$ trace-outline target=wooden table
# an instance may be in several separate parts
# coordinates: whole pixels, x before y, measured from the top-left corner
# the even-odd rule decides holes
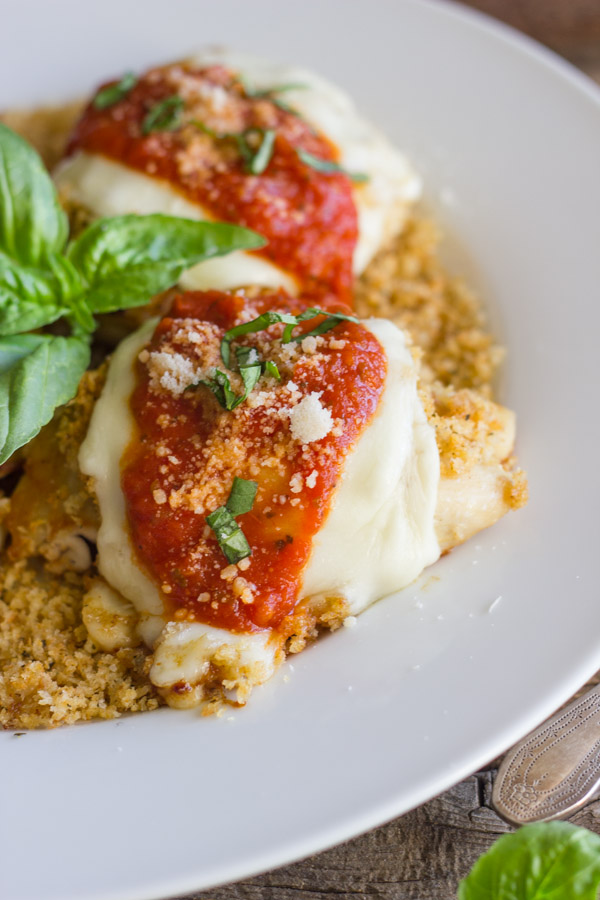
[[[388,824],[354,840],[305,860],[235,884],[187,896],[186,900],[328,900],[367,900],[456,900],[457,882],[466,875],[475,861],[500,835],[510,829],[491,809],[489,801],[496,767],[492,766],[471,776],[439,797]],[[470,4],[517,27],[556,50],[600,83],[600,0],[474,0]],[[590,804],[570,820],[600,834],[600,800]]]

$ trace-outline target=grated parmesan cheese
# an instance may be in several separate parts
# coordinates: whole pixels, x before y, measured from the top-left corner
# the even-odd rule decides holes
[[[289,414],[292,435],[294,439],[303,444],[307,444],[320,440],[330,433],[333,427],[333,421],[330,411],[321,404],[320,398],[321,394],[316,392],[311,392],[292,408]]]
[[[181,395],[188,387],[198,381],[198,374],[192,361],[179,353],[170,353],[162,351],[151,352],[148,362],[151,388],[156,392],[160,387],[175,396]]]

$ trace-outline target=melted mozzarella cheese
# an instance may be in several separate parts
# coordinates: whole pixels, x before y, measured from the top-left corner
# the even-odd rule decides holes
[[[374,418],[347,459],[331,510],[325,524],[314,540],[312,554],[304,576],[302,593],[307,597],[339,596],[346,600],[349,614],[357,614],[375,601],[411,583],[425,567],[438,559],[440,552],[434,526],[439,477],[439,457],[434,430],[429,424],[417,393],[417,370],[401,331],[389,321],[372,319],[365,323],[385,349],[388,368],[385,389]]]
[[[99,155],[79,151],[61,164],[55,174],[55,180],[60,191],[69,200],[83,205],[100,218],[130,213],[142,215],[159,213],[198,220],[213,220],[213,216],[199,204],[187,200],[165,181],[149,176]],[[295,278],[264,258],[236,250],[226,256],[207,260],[184,272],[180,279],[180,285],[186,290],[226,290],[247,284],[255,284],[275,288],[282,287],[293,295],[298,294],[298,285]]]
[[[434,518],[439,476],[439,460],[434,432],[427,422],[416,389],[416,368],[401,332],[390,321],[372,320],[365,323],[385,348],[388,368],[383,396],[371,422],[347,458],[330,514],[314,543],[313,551],[305,572],[301,594],[303,598],[344,597],[349,614],[356,614],[374,601],[405,586],[440,555],[435,533]],[[155,322],[149,322],[120,344],[112,359],[103,393],[96,405],[79,457],[81,470],[94,479],[102,520],[98,536],[98,569],[109,584],[134,604],[141,617],[138,633],[156,651],[150,680],[165,690],[182,681],[194,685],[213,666],[224,672],[226,687],[236,687],[249,680],[256,685],[272,675],[278,656],[278,641],[269,639],[269,633],[237,634],[196,623],[167,623],[161,591],[136,557],[129,535],[120,478],[120,460],[136,429],[128,401],[134,386],[134,361],[151,336]]]
[[[225,51],[214,51],[197,55],[192,61],[200,66],[221,63],[241,72],[251,85],[258,89],[287,84],[303,85],[285,93],[285,100],[339,149],[341,165],[350,172],[360,172],[368,175],[368,181],[354,186],[353,192],[358,214],[359,236],[354,256],[354,271],[359,275],[385,242],[401,230],[410,207],[421,195],[421,181],[403,155],[396,151],[379,131],[359,115],[351,99],[342,91],[324,79],[310,72]],[[60,191],[66,198],[87,208],[96,216],[108,216],[134,212],[139,214],[162,213],[198,219],[214,218],[200,205],[187,200],[166,181],[149,176],[99,155],[79,151],[60,164],[55,173],[55,180]],[[247,284],[259,284],[268,287],[283,287],[291,293],[297,293],[296,279],[278,266],[263,259],[240,251],[226,257],[203,262],[184,274],[180,283],[187,290],[216,289],[226,290]]]

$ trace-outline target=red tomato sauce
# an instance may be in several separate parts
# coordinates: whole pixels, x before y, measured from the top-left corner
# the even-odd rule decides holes
[[[383,391],[386,372],[385,352],[370,331],[358,324],[343,321],[322,338],[318,352],[311,355],[299,349],[288,370],[298,397],[321,391],[321,404],[330,411],[335,427],[323,438],[303,445],[292,437],[288,412],[291,388],[265,376],[256,389],[268,405],[243,403],[233,411],[223,410],[207,386],[194,387],[177,395],[152,388],[148,363],[137,361],[137,383],[130,403],[138,430],[122,461],[122,484],[132,539],[139,560],[162,589],[167,608],[174,619],[198,621],[241,633],[277,627],[299,602],[303,570],[309,560],[313,539],[326,520],[344,460],[373,416]],[[177,298],[169,316],[161,320],[147,349],[151,354],[172,346],[182,327],[200,329],[210,322],[216,347],[225,330],[268,309],[298,313],[304,304],[280,291],[252,299],[216,292],[189,292]],[[251,511],[236,517],[251,547],[251,556],[232,570],[205,518],[229,496],[234,476],[258,482],[258,491]],[[186,482],[204,493],[214,491],[212,502],[192,508],[180,499]],[[281,336],[282,326],[277,324],[261,335],[263,354],[266,342]],[[249,346],[257,336],[248,335],[238,341]],[[302,324],[302,331],[310,330],[319,319]]]
[[[298,148],[326,161],[337,161],[337,148],[291,111],[279,107],[271,97],[249,95],[237,76],[219,65],[201,69],[182,64],[155,69],[142,76],[130,92],[116,104],[100,110],[90,103],[76,126],[67,153],[80,150],[101,154],[153,177],[165,180],[188,199],[201,205],[217,219],[243,225],[260,233],[268,240],[268,246],[257,252],[297,277],[305,293],[321,294],[329,291],[349,302],[353,282],[352,259],[358,233],[357,216],[350,179],[343,173],[324,174],[299,159]],[[276,133],[272,155],[263,174],[250,174],[234,138],[216,139],[213,133],[242,135],[250,129],[272,129]],[[184,106],[171,124],[177,125],[171,130],[158,130],[142,133],[147,114],[166,98],[184,95]],[[225,119],[219,105],[230,103],[230,117]],[[219,103],[210,99],[211,92],[218,91]]]

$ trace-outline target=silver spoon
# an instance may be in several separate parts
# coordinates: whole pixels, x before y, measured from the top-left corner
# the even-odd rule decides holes
[[[509,751],[501,763],[492,791],[492,804],[499,815],[510,824],[518,825],[567,817],[593,798],[600,789],[600,684],[560,710]]]

